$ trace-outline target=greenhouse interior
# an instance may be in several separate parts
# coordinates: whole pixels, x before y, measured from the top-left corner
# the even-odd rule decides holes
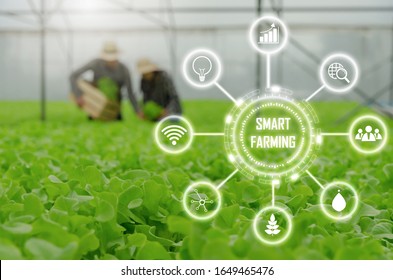
[[[389,139],[393,130],[393,4],[391,0],[312,1],[308,0],[209,0],[2,0],[0,6],[0,127],[0,260],[51,260],[218,260],[393,260],[393,140]]]

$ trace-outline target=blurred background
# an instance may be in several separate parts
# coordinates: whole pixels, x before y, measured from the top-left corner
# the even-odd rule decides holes
[[[319,65],[331,52],[346,52],[356,59],[361,70],[358,85],[346,94],[340,95],[323,90],[311,100],[320,120],[318,127],[324,132],[347,132],[352,119],[363,114],[374,114],[393,107],[393,0],[385,0],[166,0],[0,0],[0,259],[323,259],[393,259],[393,141],[391,137],[382,153],[366,156],[353,149],[346,137],[327,137],[309,171],[323,184],[341,179],[354,186],[360,196],[359,211],[346,223],[337,223],[327,218],[320,209],[320,186],[304,173],[298,181],[283,184],[275,193],[278,202],[294,216],[294,233],[283,247],[258,246],[251,227],[256,211],[271,203],[271,187],[237,174],[223,187],[223,208],[212,222],[202,223],[188,218],[181,203],[184,190],[193,182],[203,180],[217,185],[235,169],[226,157],[223,137],[197,137],[190,148],[180,156],[167,155],[154,144],[154,122],[138,120],[127,99],[123,106],[125,122],[88,122],[85,113],[69,100],[69,74],[100,55],[103,43],[109,40],[116,41],[121,51],[120,59],[132,71],[133,89],[141,100],[140,77],[135,63],[146,56],[172,75],[183,104],[184,114],[197,132],[222,132],[225,116],[233,104],[217,87],[197,89],[186,83],[181,72],[182,59],[194,48],[209,48],[220,57],[223,65],[223,74],[219,83],[235,98],[265,86],[265,58],[250,47],[247,30],[255,19],[263,15],[277,15],[287,24],[290,34],[287,46],[271,58],[271,82],[293,91],[296,99],[304,99],[320,88]],[[137,249],[131,240],[144,240]],[[393,120],[385,118],[388,128],[393,127]]]
[[[285,21],[290,31],[290,40],[286,48],[272,58],[272,83],[293,90],[298,98],[307,97],[320,86],[318,71],[319,64],[329,53],[339,51],[349,53],[357,60],[361,70],[361,77],[357,89],[346,95],[334,95],[325,91],[314,100],[354,100],[368,105],[385,106],[393,103],[393,67],[392,63],[393,43],[393,4],[391,0],[333,0],[329,1],[301,0],[249,0],[245,1],[225,0],[147,0],[2,0],[0,7],[0,99],[5,100],[67,100],[70,89],[68,79],[71,71],[99,55],[103,41],[110,40],[117,42],[121,51],[121,60],[131,69],[135,92],[139,92],[139,78],[136,69],[136,61],[142,57],[148,57],[172,75],[182,99],[225,99],[224,95],[216,88],[198,90],[186,84],[180,72],[180,66],[184,57],[190,50],[200,47],[210,48],[221,57],[224,71],[220,82],[235,98],[257,88],[264,87],[264,57],[256,53],[249,44],[247,33],[249,26],[258,15],[272,14],[277,15]]]

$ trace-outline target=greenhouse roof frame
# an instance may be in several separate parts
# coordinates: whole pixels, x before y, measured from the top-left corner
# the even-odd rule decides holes
[[[119,0],[109,1],[119,7],[110,9],[97,9],[93,11],[89,11],[76,9],[65,9],[61,7],[64,0],[58,0],[55,8],[50,10],[46,9],[46,0],[39,0],[40,6],[39,11],[35,6],[33,0],[26,0],[31,9],[7,10],[0,10],[0,16],[9,17],[29,25],[35,25],[39,28],[41,49],[41,77],[40,86],[41,90],[40,99],[41,108],[40,119],[46,121],[46,45],[45,43],[46,33],[49,29],[47,23],[52,16],[57,15],[63,16],[65,25],[70,37],[71,44],[72,46],[72,32],[71,23],[68,18],[70,15],[87,14],[102,14],[137,13],[166,32],[170,43],[170,53],[172,69],[176,68],[176,32],[177,28],[174,14],[201,13],[201,14],[212,13],[256,13],[257,16],[263,12],[273,12],[280,16],[285,10],[285,13],[336,12],[366,12],[389,13],[393,11],[393,6],[354,7],[350,6],[300,7],[287,7],[283,8],[282,1],[278,0],[270,0],[270,7],[263,7],[263,0],[255,0],[256,7],[173,7],[170,0],[166,1],[168,6],[164,8],[148,7],[141,9],[136,8]],[[370,105],[375,103],[379,105],[377,99],[389,90],[390,92],[390,102],[393,103],[393,82],[391,81],[389,85],[376,92],[374,97],[368,97],[360,88],[355,88],[355,93],[365,100],[364,105]],[[296,48],[313,61],[319,64],[319,58],[292,37],[290,43]],[[260,78],[261,66],[260,56],[258,56],[256,70],[257,79],[256,85],[259,89],[261,84]],[[169,21],[166,23],[152,14],[169,13]],[[391,68],[391,75],[393,80],[393,38],[392,41],[392,54],[390,58]],[[37,16],[38,22],[33,22],[25,17],[33,16]],[[340,119],[347,119],[352,113],[351,112]],[[71,56],[67,59],[72,60]]]

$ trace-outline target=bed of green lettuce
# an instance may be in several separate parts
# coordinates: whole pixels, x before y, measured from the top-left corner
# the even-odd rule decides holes
[[[207,222],[194,221],[187,216],[181,206],[182,193],[191,182],[204,179],[217,184],[233,171],[234,167],[227,161],[222,137],[197,137],[190,150],[180,155],[165,155],[155,146],[152,135],[154,124],[137,120],[130,111],[129,104],[125,104],[125,121],[113,123],[91,122],[70,103],[54,102],[48,104],[48,121],[40,124],[38,104],[33,102],[1,102],[0,107],[0,259],[393,259],[393,162],[392,139],[380,154],[369,156],[360,155],[353,150],[345,137],[325,138],[318,158],[310,170],[323,184],[338,179],[349,181],[358,190],[361,202],[353,218],[345,222],[335,222],[325,217],[318,205],[320,189],[308,176],[302,176],[297,182],[283,185],[277,190],[276,204],[285,206],[293,216],[294,230],[288,241],[280,246],[270,247],[258,242],[252,232],[251,223],[256,211],[269,204],[271,199],[270,187],[247,180],[239,173],[222,188],[223,207],[215,218]],[[185,112],[197,132],[223,132],[223,120],[231,105],[229,102],[211,101],[190,101],[185,103]],[[336,102],[313,104],[319,115],[323,131],[345,132],[351,120],[337,124],[335,120],[357,104]],[[393,122],[387,119],[390,129]]]

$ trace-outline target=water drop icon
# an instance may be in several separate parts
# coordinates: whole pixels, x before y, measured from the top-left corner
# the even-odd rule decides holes
[[[346,205],[346,202],[343,196],[341,194],[339,189],[338,192],[334,198],[332,202],[332,206],[335,211],[340,212],[345,209]]]

